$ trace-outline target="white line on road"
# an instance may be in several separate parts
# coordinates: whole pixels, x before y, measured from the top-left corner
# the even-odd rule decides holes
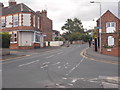
[[[39,60],[35,60],[37,61],[34,61],[24,64],[19,65],[18,67],[23,67],[21,66],[29,65],[36,62],[39,62]]]
[[[3,71],[1,70],[0,70],[1,73]]]
[[[56,65],[60,64],[60,62],[58,62],[56,63],[51,65]]]
[[[49,64],[51,62],[46,62],[41,65]]]
[[[84,58],[84,56],[79,63],[69,71],[69,73],[65,75],[68,75],[74,70],[83,62]]]
[[[55,55],[51,55],[45,58],[48,58],[46,59],[53,57]]]
[[[62,54],[64,52],[58,52],[60,53],[56,53],[58,54]]]

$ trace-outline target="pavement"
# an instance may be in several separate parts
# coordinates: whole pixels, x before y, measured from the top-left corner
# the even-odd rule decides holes
[[[4,61],[10,59],[18,58],[30,56],[32,55],[41,53],[46,52],[53,50],[63,48],[60,46],[55,46],[57,47],[51,46],[46,47],[37,49],[32,49],[22,50],[18,49],[20,50],[16,49],[12,50],[11,48],[10,53],[10,55],[8,55],[2,56],[2,60]]]
[[[91,48],[87,48],[83,53],[84,56],[92,60],[96,60],[97,61],[109,63],[116,64],[120,63],[120,61],[118,60],[120,57],[113,56],[105,55],[99,53],[94,50],[94,47],[89,47]]]

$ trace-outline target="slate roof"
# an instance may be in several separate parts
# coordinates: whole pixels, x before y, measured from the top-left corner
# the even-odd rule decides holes
[[[23,3],[19,3],[21,4],[16,4],[11,6],[5,7],[2,8],[2,15],[4,16],[5,15],[18,13],[23,12],[30,12],[35,13],[35,11],[34,11],[27,6]]]

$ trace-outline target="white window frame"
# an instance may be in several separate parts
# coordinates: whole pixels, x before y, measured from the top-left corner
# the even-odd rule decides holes
[[[31,26],[31,14],[27,13],[23,13],[23,26]],[[25,17],[28,15],[29,15],[29,17]],[[27,20],[28,18],[29,20],[30,21]],[[27,18],[27,19],[26,20],[26,18]],[[25,22],[26,21],[28,22]]]
[[[35,23],[36,19],[36,16],[34,14],[33,19],[33,26],[36,27]]]
[[[6,26],[5,21],[5,17],[1,17],[1,29],[5,28]],[[3,26],[4,24],[4,28]]]
[[[106,28],[111,27],[116,27],[116,22],[107,22],[106,24]],[[111,25],[114,24],[114,26]]]
[[[40,18],[38,16],[38,30],[40,27]]]
[[[108,42],[108,46],[114,46],[115,44],[115,40],[113,36],[108,36]],[[110,38],[112,38],[114,42],[113,41],[113,45],[109,45],[111,40],[111,39],[109,41],[109,37]]]
[[[17,32],[10,32],[11,37],[9,37],[13,40],[11,41],[9,42],[11,43],[17,43],[18,39],[17,41]],[[16,33],[16,37],[15,36]],[[14,35],[13,36],[13,34],[14,34]],[[15,40],[16,39],[16,42]]]
[[[6,28],[12,28],[13,25],[13,20],[12,19],[13,19],[13,16],[12,15],[6,16]],[[10,19],[11,21],[8,21]],[[9,18],[10,16],[11,18]],[[8,19],[9,18],[9,19]]]
[[[19,19],[18,14],[14,15],[13,16],[13,27],[18,27],[19,26],[19,22],[18,17]],[[16,17],[17,17],[17,18],[16,19]]]

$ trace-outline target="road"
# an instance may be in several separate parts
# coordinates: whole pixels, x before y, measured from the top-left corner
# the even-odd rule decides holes
[[[118,76],[118,66],[112,64],[94,61],[87,59],[80,55],[80,54],[84,49],[88,48],[88,45],[84,44],[85,45],[71,45],[70,47],[57,49],[51,51],[38,54],[34,54],[28,57],[25,57],[3,61],[2,68],[3,88],[38,88],[53,87],[68,88],[66,87],[75,88],[100,88],[100,83],[97,81],[93,81],[91,80],[96,79],[101,76]]]

